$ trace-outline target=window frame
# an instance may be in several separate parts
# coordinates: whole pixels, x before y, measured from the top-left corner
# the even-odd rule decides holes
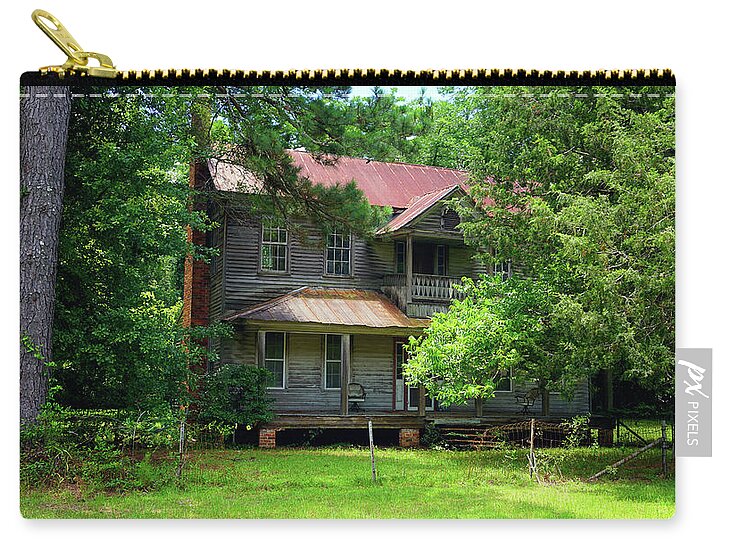
[[[285,390],[287,386],[286,384],[287,374],[287,332],[283,331],[275,331],[267,330],[263,332],[263,348],[262,367],[269,371],[267,364],[267,360],[282,360],[282,385],[280,386],[275,385],[271,386],[270,385],[266,386],[266,389]],[[267,359],[267,335],[271,333],[282,334],[283,336],[283,359]]]
[[[323,389],[327,391],[341,391],[341,380],[343,368],[343,356],[342,352],[343,346],[343,334],[326,333],[323,340],[324,344],[323,359]],[[338,362],[333,359],[328,359],[328,337],[338,337],[340,345],[339,347],[340,351],[338,363],[339,365],[339,387],[332,387],[328,386],[328,364]]]
[[[499,389],[496,387],[494,393],[511,393],[515,391],[514,382],[512,367],[510,367],[508,371],[509,376],[502,377],[497,380],[499,381],[505,379],[509,379],[509,389]]]
[[[493,273],[496,277],[499,273],[502,277],[503,282],[508,279],[512,276],[512,259],[508,259],[494,264],[493,269]],[[506,270],[502,267],[506,264]]]
[[[270,224],[264,221],[261,225],[259,244],[259,252],[258,273],[265,274],[286,275],[290,273],[290,236],[288,228],[282,225]],[[284,270],[274,269],[267,268],[263,266],[263,250],[265,245],[272,246],[283,246],[285,251],[284,264]],[[285,242],[278,242],[270,240],[266,241],[264,235],[265,230],[274,230],[285,232]]]
[[[336,230],[334,230],[326,235],[324,255],[324,267],[323,274],[327,277],[347,278],[353,276],[353,260],[354,254],[353,237],[351,232],[346,234]],[[328,255],[330,249],[339,250],[348,250],[349,258],[347,263],[349,271],[348,273],[329,273],[329,260]],[[339,235],[342,239],[342,247],[329,246],[329,237]],[[345,239],[348,244],[347,248],[343,247]],[[337,262],[342,265],[345,263],[342,259]],[[335,258],[332,262],[336,265],[337,261]]]
[[[445,244],[436,244],[435,253],[435,261],[434,270],[437,276],[448,276],[448,246]],[[439,249],[442,249],[442,254],[439,254]],[[441,258],[438,256],[440,255],[444,256]],[[443,269],[443,273],[439,272]]]
[[[405,275],[407,267],[407,250],[406,241],[396,240],[395,243],[394,256],[395,254],[395,262],[394,266],[395,274],[399,274]],[[399,269],[400,263],[398,259],[401,254],[402,256],[402,271]],[[399,254],[399,248],[403,248],[402,249]]]

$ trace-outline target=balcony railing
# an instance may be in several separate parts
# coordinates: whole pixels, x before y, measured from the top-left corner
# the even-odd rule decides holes
[[[454,299],[461,299],[465,296],[454,287],[462,282],[460,278],[439,275],[421,274],[412,274],[411,295],[411,301],[444,302],[449,302]],[[404,307],[407,294],[406,275],[393,275],[385,275],[383,283],[387,290],[398,301],[400,306]]]
[[[454,286],[461,283],[461,279],[439,275],[417,274],[413,274],[411,287],[413,300],[420,301],[450,301],[454,299],[462,299],[463,293],[459,292]]]

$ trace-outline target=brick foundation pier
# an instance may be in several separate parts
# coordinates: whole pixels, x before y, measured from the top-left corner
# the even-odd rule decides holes
[[[420,429],[405,428],[399,430],[399,446],[406,448],[414,448],[419,447],[420,443]]]
[[[276,429],[259,429],[259,448],[276,448]]]

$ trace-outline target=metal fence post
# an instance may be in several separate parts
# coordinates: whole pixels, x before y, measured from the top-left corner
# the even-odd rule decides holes
[[[667,457],[667,436],[666,421],[663,419],[661,423],[662,436],[661,441],[662,461],[662,465],[663,475],[667,476],[668,472]]]

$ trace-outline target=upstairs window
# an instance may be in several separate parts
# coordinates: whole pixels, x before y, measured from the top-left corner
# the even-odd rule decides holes
[[[402,241],[395,241],[395,270],[396,274],[405,274],[406,266],[406,243]]]
[[[351,235],[334,231],[327,236],[326,261],[326,274],[331,275],[351,275]]]
[[[446,276],[448,271],[447,266],[447,251],[445,245],[436,245],[436,261],[435,272],[437,275]]]
[[[281,272],[287,272],[287,267],[288,237],[287,229],[279,226],[267,225],[262,226],[260,267],[262,271]]]
[[[325,372],[324,376],[326,389],[341,389],[342,350],[342,335],[327,334],[325,337]]]

